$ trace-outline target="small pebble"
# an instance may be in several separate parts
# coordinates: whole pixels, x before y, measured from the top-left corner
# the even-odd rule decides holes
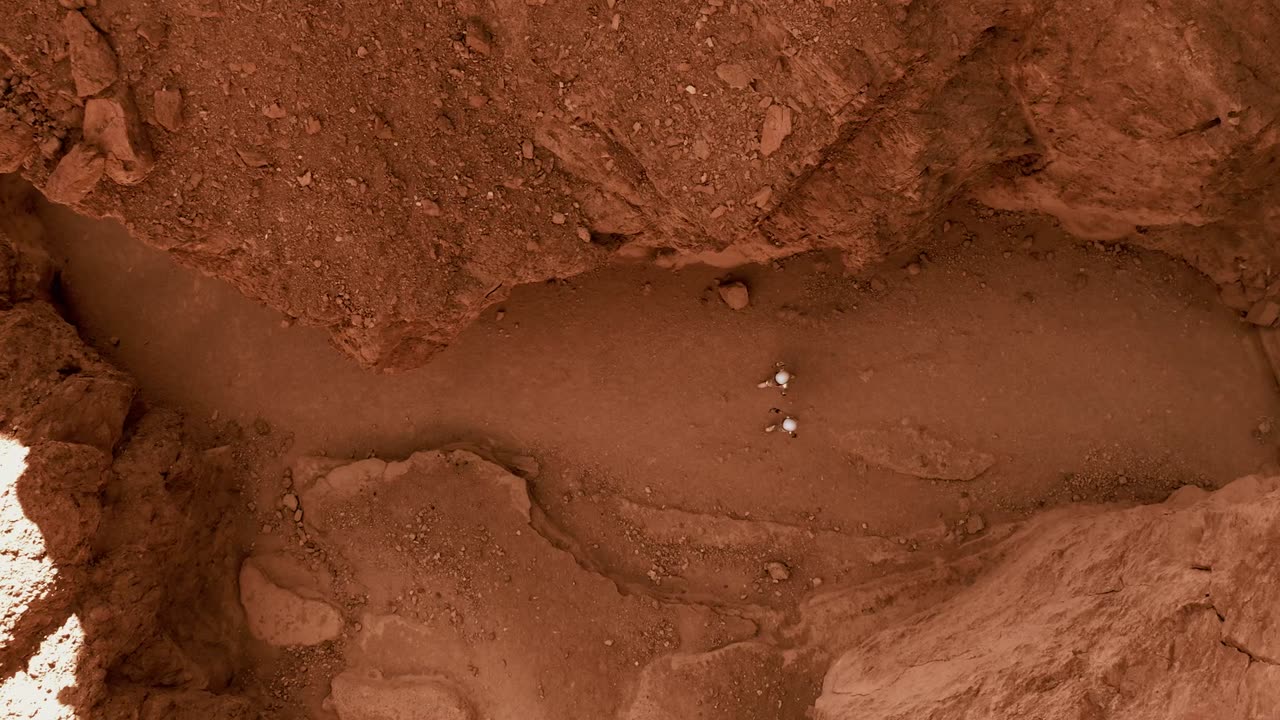
[[[972,535],[981,532],[985,527],[985,522],[981,516],[976,514],[969,516],[965,523],[965,528],[967,533]]]
[[[718,285],[717,290],[721,298],[731,309],[738,310],[742,310],[749,306],[750,302],[749,292],[745,284],[741,282],[734,281]]]

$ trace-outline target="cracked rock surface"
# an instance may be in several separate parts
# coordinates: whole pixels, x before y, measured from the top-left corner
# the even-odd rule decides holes
[[[1275,589],[1280,581],[1280,565],[1273,550],[1280,541],[1280,478],[1247,477],[1211,495],[1188,487],[1160,505],[1076,516],[1043,516],[1009,541],[1015,552],[948,603],[872,636],[849,650],[828,671],[817,707],[821,719],[849,719],[1013,717],[1028,718],[1099,717],[1135,720],[1207,717],[1268,719],[1280,712],[1280,625],[1276,619]]]

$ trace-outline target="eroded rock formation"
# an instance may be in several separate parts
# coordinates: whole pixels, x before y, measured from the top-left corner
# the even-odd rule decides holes
[[[1084,517],[1044,516],[1009,541],[1017,551],[951,601],[874,636],[850,649],[829,671],[817,707],[819,717],[832,719],[1019,717],[1026,718],[1270,718],[1280,712],[1280,628],[1275,616],[1280,567],[1273,549],[1280,538],[1280,479],[1249,477],[1212,494],[1187,487],[1164,504],[1119,511],[1099,511]]]
[[[0,284],[0,489],[0,713],[8,717],[71,718],[251,718],[248,701],[228,692],[236,670],[242,623],[234,593],[235,551],[225,510],[228,498],[219,453],[202,452],[186,435],[180,415],[135,404],[136,387],[128,377],[101,360],[54,311],[42,289],[40,266],[0,225],[0,258],[19,258],[1,267],[9,282]]]
[[[956,198],[975,197],[994,207],[1050,213],[1079,236],[1150,244],[1184,256],[1224,285],[1224,299],[1242,310],[1279,290],[1273,280],[1277,92],[1267,79],[1280,68],[1269,41],[1280,29],[1280,9],[1257,3],[1030,3],[1013,0],[788,3],[644,4],[624,8],[547,2],[448,5],[358,3],[335,15],[316,7],[274,15],[215,0],[128,9],[108,3],[68,12],[57,4],[10,1],[0,39],[5,84],[0,109],[0,169],[21,171],[59,201],[123,219],[138,236],[303,322],[329,327],[337,344],[365,366],[396,370],[420,364],[515,285],[578,274],[619,253],[667,264],[766,260],[813,249],[837,249],[854,270],[901,251],[926,249],[939,241],[937,214]]]

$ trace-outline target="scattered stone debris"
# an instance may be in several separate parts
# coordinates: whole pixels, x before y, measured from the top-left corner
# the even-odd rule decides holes
[[[733,281],[729,282],[723,282],[718,285],[717,290],[722,300],[733,310],[742,310],[748,307],[750,303],[750,298],[747,286],[742,281]]]
[[[161,88],[154,93],[153,104],[155,119],[158,125],[171,133],[178,132],[182,125],[182,95],[180,90],[171,88]]]
[[[514,473],[525,479],[536,479],[540,472],[540,464],[534,457],[526,455],[517,455],[509,458],[507,464]]]
[[[465,43],[467,48],[481,55],[487,56],[492,53],[493,35],[480,19],[473,17],[466,20],[465,33]]]
[[[71,71],[77,95],[82,98],[96,95],[114,84],[118,77],[118,67],[115,53],[102,35],[79,11],[67,12],[62,24],[68,43],[71,62]]]
[[[1253,324],[1265,327],[1270,327],[1275,325],[1280,318],[1280,303],[1273,299],[1264,299],[1255,303],[1246,315],[1246,320]]]
[[[86,142],[99,148],[106,154],[106,174],[117,183],[124,185],[133,185],[142,181],[150,172],[154,164],[151,148],[134,104],[127,90],[122,90],[109,97],[91,99],[86,103],[83,132]]]
[[[899,425],[888,428],[852,431],[844,437],[844,447],[850,454],[861,458],[871,464],[904,474],[926,479],[966,481],[976,478],[995,464],[995,457],[987,453],[956,447],[953,443],[935,436],[923,429],[907,425]]]
[[[322,600],[304,597],[296,592],[276,584],[258,566],[253,558],[244,561],[240,575],[240,598],[251,633],[260,640],[276,646],[310,646],[335,639],[341,634],[342,620],[337,610]]]
[[[50,201],[62,204],[71,205],[79,202],[92,191],[101,179],[105,171],[106,161],[103,155],[95,148],[82,144],[77,144],[61,159],[46,183],[44,192]]]
[[[470,720],[478,715],[464,694],[443,678],[417,675],[402,675],[386,678],[358,670],[347,670],[333,678],[326,704],[341,720],[380,720],[384,718],[421,717],[436,720]]]
[[[1259,328],[1258,332],[1264,352],[1271,366],[1277,382],[1280,382],[1280,330],[1272,328]]]
[[[760,150],[762,155],[767,157],[779,150],[783,142],[792,133],[792,111],[787,105],[773,104],[765,111],[765,117],[761,133]]]
[[[419,205],[425,214],[430,217],[437,217],[441,216],[442,212],[440,205],[431,199],[424,198],[419,201]]]
[[[246,166],[252,168],[264,168],[271,164],[269,159],[257,150],[250,148],[236,148],[236,152],[242,163]]]
[[[299,508],[299,500],[296,494],[292,493],[288,493],[282,496],[282,505],[292,512]]]
[[[1262,418],[1255,427],[1253,434],[1254,439],[1260,442],[1266,441],[1270,436],[1274,429],[1274,425],[1270,418]]]
[[[773,193],[773,186],[764,186],[759,190],[750,198],[749,203],[760,209],[765,209],[768,205]]]
[[[974,514],[968,517],[965,522],[965,529],[968,534],[976,534],[985,529],[985,521],[980,515]]]
[[[732,63],[725,63],[717,66],[715,70],[717,77],[728,86],[735,89],[746,89],[750,86],[754,79],[750,70],[744,65]]]
[[[159,48],[164,41],[168,33],[168,28],[164,23],[158,20],[153,19],[144,21],[139,24],[136,32],[147,44],[153,48]]]
[[[33,128],[5,109],[0,108],[0,174],[14,172],[18,170],[26,159],[35,149]]]
[[[778,561],[772,561],[765,564],[765,569],[773,582],[777,583],[785,581],[789,579],[791,575],[790,569],[785,563]]]

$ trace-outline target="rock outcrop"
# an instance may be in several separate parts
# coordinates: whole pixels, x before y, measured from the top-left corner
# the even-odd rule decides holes
[[[279,586],[252,558],[243,563],[239,576],[240,601],[245,610],[249,631],[257,638],[271,645],[284,646],[315,645],[336,639],[340,635],[343,619],[337,610],[321,599],[306,596],[292,589]]]
[[[1038,518],[1010,540],[1010,556],[953,599],[876,634],[853,647],[830,668],[816,706],[823,720],[957,719],[978,717],[1155,719],[1212,717],[1262,720],[1280,715],[1280,623],[1275,591],[1280,582],[1280,561],[1273,550],[1280,541],[1280,478],[1249,477],[1210,495],[1188,486],[1164,504],[1078,516],[1056,513]]]
[[[135,404],[135,384],[88,349],[48,302],[28,263],[19,252],[15,261],[0,267],[9,274],[0,310],[0,529],[0,715],[7,717],[72,718],[249,718],[249,701],[227,692],[236,664],[242,624],[235,600],[235,551],[224,509],[229,498],[220,470],[187,437],[180,416]],[[14,247],[0,225],[0,248]]]
[[[358,3],[343,14],[265,15],[235,4],[191,0],[176,7],[117,10],[107,4],[66,13],[55,3],[12,3],[0,35],[6,90],[0,101],[0,168],[17,168],[52,196],[93,214],[119,216],[140,237],[305,323],[329,327],[336,344],[364,366],[392,370],[421,364],[515,285],[579,274],[620,254],[665,264],[762,261],[820,248],[839,251],[851,269],[939,243],[939,215],[950,202],[972,196],[996,208],[1050,213],[1080,237],[1145,243],[1180,255],[1215,277],[1242,311],[1280,290],[1274,283],[1277,181],[1276,89],[1267,81],[1280,67],[1269,43],[1280,29],[1280,10],[1255,3],[1020,2],[1016,0],[710,4],[693,14],[659,3],[614,10],[543,2],[397,7]],[[116,183],[98,183],[99,167]]]
[[[834,589],[814,596],[799,607],[799,620],[772,639],[761,637],[704,651],[657,658],[644,669],[624,718],[631,720],[676,720],[693,716],[715,720],[749,717],[816,717],[825,720],[964,720],[992,718],[1156,720],[1206,718],[1258,720],[1280,716],[1280,635],[1275,594],[1280,568],[1271,550],[1280,538],[1280,478],[1246,477],[1212,494],[1187,486],[1163,504],[1125,509],[1066,509],[1037,516],[994,543],[978,542],[943,566],[898,573],[864,585]]]

